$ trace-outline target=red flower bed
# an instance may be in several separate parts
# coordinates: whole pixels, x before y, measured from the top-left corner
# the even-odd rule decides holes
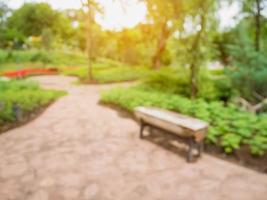
[[[49,69],[26,69],[14,71],[5,72],[1,75],[11,78],[21,78],[33,75],[48,75],[55,74],[59,71],[57,69],[51,68]]]

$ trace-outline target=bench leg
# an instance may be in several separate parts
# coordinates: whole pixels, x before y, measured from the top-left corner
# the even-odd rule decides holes
[[[140,134],[140,138],[143,139],[144,138],[143,133],[145,127],[145,123],[142,121],[141,121]]]
[[[195,144],[194,138],[189,138],[189,149],[187,153],[187,162],[189,163],[193,161],[193,156],[194,142]]]
[[[197,146],[198,152],[198,157],[201,157],[204,147],[204,145],[203,141],[201,142],[199,142]]]

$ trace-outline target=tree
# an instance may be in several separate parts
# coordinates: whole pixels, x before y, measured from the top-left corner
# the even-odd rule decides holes
[[[182,11],[183,9],[182,4],[182,0],[168,0],[164,1],[160,0],[146,0],[148,11],[149,16],[148,14],[149,19],[154,26],[154,29],[156,33],[156,46],[154,55],[152,58],[152,66],[157,69],[160,68],[162,60],[162,56],[166,48],[167,41],[171,35],[175,30],[179,29],[182,24],[181,22],[183,21],[182,16],[183,18]]]
[[[4,47],[7,46],[7,38],[5,33],[6,31],[6,20],[8,12],[10,11],[8,7],[4,1],[0,1],[0,47]]]
[[[6,20],[7,14],[9,12],[9,8],[8,7],[5,3],[4,1],[0,1],[0,26],[1,28],[4,24]]]
[[[212,31],[216,30],[214,24],[216,25],[216,19],[214,13],[216,6],[216,0],[194,0],[187,3],[185,8],[186,8],[185,14],[188,21],[184,22],[190,24],[194,29],[189,32],[185,33],[190,40],[186,40],[191,43],[187,44],[190,45],[188,53],[189,54],[188,61],[190,72],[191,93],[191,97],[194,98],[198,95],[198,72],[200,66],[203,62],[207,53],[203,49],[208,46],[208,37],[211,37],[210,32],[207,31],[213,30]]]
[[[33,36],[38,36],[36,37],[42,36],[46,37],[45,40],[47,40],[49,34],[49,40],[53,38],[63,38],[66,42],[72,30],[71,22],[64,14],[57,11],[53,10],[49,4],[45,3],[25,3],[18,9],[13,11],[11,16],[7,20],[7,33],[10,37],[13,36],[13,41],[15,41],[19,38],[27,38]],[[47,46],[44,41],[45,46],[43,47],[47,47]],[[23,43],[23,41],[20,42]]]
[[[265,9],[267,2],[266,0],[244,0],[240,3],[242,3],[242,11],[250,16],[253,16],[254,18],[255,35],[254,44],[256,52],[261,50],[261,33],[263,21],[262,11]]]
[[[93,36],[92,38],[93,32],[92,34],[93,30],[92,27],[95,21],[94,19],[96,12],[99,12],[100,10],[99,4],[96,1],[92,0],[81,0],[81,2],[83,6],[86,11],[85,11],[86,37],[86,48],[88,60],[88,81],[92,81],[94,80],[92,70],[92,52]]]
[[[212,32],[216,31],[217,20],[214,14],[217,7],[217,2],[214,0],[193,0],[189,1],[183,0],[176,1],[172,0],[165,1],[157,0],[147,0],[148,11],[151,22],[154,26],[154,28],[157,32],[156,46],[156,50],[152,60],[153,66],[156,68],[160,68],[162,56],[166,48],[167,40],[172,37],[174,32],[178,32],[179,36],[177,41],[177,45],[183,43],[184,47],[183,51],[180,55],[186,58],[186,63],[182,63],[188,65],[190,70],[191,94],[192,98],[196,97],[198,93],[198,78],[199,66],[203,64],[203,62],[209,53],[207,50],[209,47],[209,41],[212,36]],[[191,26],[190,31],[185,27]]]
[[[233,86],[239,93],[240,97],[247,102],[250,102],[252,105],[256,103],[256,111],[262,110],[262,106],[266,105],[267,97],[267,64],[266,55],[262,52],[258,52],[250,46],[245,45],[244,46],[242,42],[240,45],[235,45],[231,46],[230,50],[232,57],[232,63],[234,67],[230,67],[228,70],[228,76],[231,78]]]
[[[52,28],[53,30],[56,26],[57,20],[57,15],[55,11],[51,8],[49,4],[43,3],[25,3],[23,6],[13,12],[13,14],[8,19],[8,26],[10,29],[14,29],[20,32],[26,36],[39,36],[41,35],[43,30],[47,28]]]
[[[49,50],[51,47],[53,40],[53,34],[51,30],[52,29],[46,28],[48,29],[44,29],[42,32],[42,46],[47,50]]]

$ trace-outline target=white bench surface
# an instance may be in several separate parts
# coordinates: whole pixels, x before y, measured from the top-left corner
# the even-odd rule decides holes
[[[135,112],[138,118],[142,118],[141,114],[142,115],[146,115],[147,117],[151,117],[168,122],[186,129],[193,131],[198,131],[204,129],[208,127],[208,123],[205,122],[194,118],[179,114],[178,113],[162,109],[150,107],[137,107],[135,110]]]

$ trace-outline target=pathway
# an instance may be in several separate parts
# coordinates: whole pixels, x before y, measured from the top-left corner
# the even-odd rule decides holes
[[[121,117],[116,111],[98,104],[100,90],[111,86],[84,86],[72,85],[73,78],[60,76],[34,77],[46,87],[64,89],[68,91],[69,95],[62,98],[52,105],[39,118],[24,126],[0,135],[0,200],[143,200],[239,200],[267,200],[267,176],[245,168],[205,155],[196,164],[187,164],[184,158],[147,141],[138,139],[138,126],[133,120]]]

